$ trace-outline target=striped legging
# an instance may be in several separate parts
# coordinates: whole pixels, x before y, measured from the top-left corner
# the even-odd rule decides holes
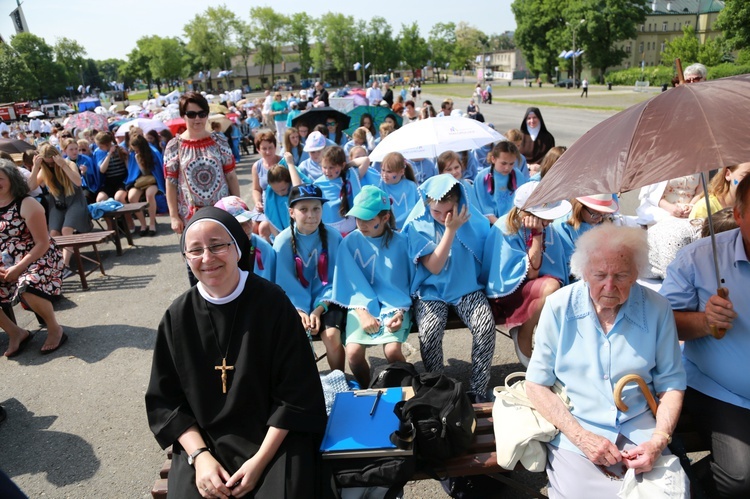
[[[471,356],[472,362],[472,368],[470,382],[470,389],[473,393],[485,396],[490,376],[490,370],[495,348],[495,326],[490,306],[484,293],[479,290],[462,297],[454,308],[459,317],[469,329],[473,335]],[[425,367],[428,372],[442,372],[444,359],[442,343],[450,305],[442,301],[416,299],[416,317],[419,334],[421,356]]]

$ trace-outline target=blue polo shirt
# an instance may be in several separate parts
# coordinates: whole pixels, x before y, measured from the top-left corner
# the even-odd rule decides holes
[[[552,386],[557,378],[565,387],[572,404],[571,412],[583,428],[615,442],[620,433],[638,445],[649,440],[655,427],[655,420],[649,409],[645,398],[636,384],[628,384],[623,390],[623,400],[630,409],[626,412],[619,411],[615,405],[613,390],[616,382],[626,374],[640,375],[654,394],[674,390],[684,390],[686,384],[673,313],[668,302],[657,293],[636,283],[631,287],[628,298],[619,311],[613,327],[608,334],[604,334],[595,312],[587,283],[579,281],[561,289],[547,298],[536,331],[534,351],[526,374],[526,379],[545,386]],[[560,448],[583,454],[561,431],[550,443]]]
[[[744,248],[742,234],[738,228],[716,235],[716,254],[723,284],[729,291],[729,299],[738,315],[724,338],[718,340],[709,336],[684,342],[683,357],[689,386],[711,397],[750,410],[750,378],[746,370],[750,362],[750,284],[750,262]],[[688,245],[678,252],[675,259],[667,268],[667,274],[660,291],[669,301],[675,311],[704,311],[708,299],[716,293],[716,279],[713,261],[713,251],[709,237]]]

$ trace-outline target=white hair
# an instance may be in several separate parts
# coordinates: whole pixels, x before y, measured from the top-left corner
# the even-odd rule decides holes
[[[648,249],[647,232],[641,228],[633,227],[621,227],[608,223],[604,223],[586,232],[577,240],[575,249],[570,262],[570,271],[577,279],[581,280],[593,254],[614,250],[619,251],[624,250],[630,253],[631,261],[635,265],[639,275],[643,275],[648,266]]]
[[[693,76],[700,76],[705,80],[707,77],[707,70],[706,66],[700,63],[695,63],[685,68],[684,73],[684,77]]]

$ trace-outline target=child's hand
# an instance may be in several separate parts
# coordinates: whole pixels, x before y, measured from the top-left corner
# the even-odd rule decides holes
[[[305,330],[310,330],[312,334],[317,334],[317,331],[312,331],[311,324],[310,316],[307,315],[307,314],[300,310],[298,310],[298,315],[299,313],[302,323],[302,324]]]
[[[402,311],[397,311],[394,315],[389,318],[385,320],[385,325],[387,329],[391,332],[397,331],[402,328],[404,316]]]
[[[373,334],[377,333],[380,329],[380,325],[377,319],[373,316],[365,309],[356,309],[357,314],[359,318],[360,325],[367,334]]]
[[[316,335],[320,332],[321,324],[321,313],[318,309],[322,309],[322,307],[318,307],[309,317],[310,323],[310,328],[311,334],[316,334]]]
[[[468,211],[468,205],[464,205],[460,212],[457,215],[455,209],[450,213],[447,214],[445,221],[445,225],[446,229],[450,229],[456,231],[464,224],[469,220],[470,214]]]
[[[525,228],[533,232],[541,232],[545,229],[541,219],[533,215],[527,215],[522,218],[522,223]]]
[[[262,201],[259,201],[255,203],[255,208],[257,212],[262,213],[264,212],[264,209]]]

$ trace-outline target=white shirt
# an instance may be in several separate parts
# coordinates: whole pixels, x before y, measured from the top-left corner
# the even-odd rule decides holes
[[[0,121],[0,133],[6,131],[10,132],[10,129],[8,125],[4,122]]]
[[[369,87],[366,92],[366,97],[370,105],[373,106],[379,105],[380,101],[381,101],[383,96],[381,90],[375,87]]]
[[[267,114],[271,111],[271,107],[273,99],[271,95],[267,96],[265,100],[264,99],[262,114]]]

